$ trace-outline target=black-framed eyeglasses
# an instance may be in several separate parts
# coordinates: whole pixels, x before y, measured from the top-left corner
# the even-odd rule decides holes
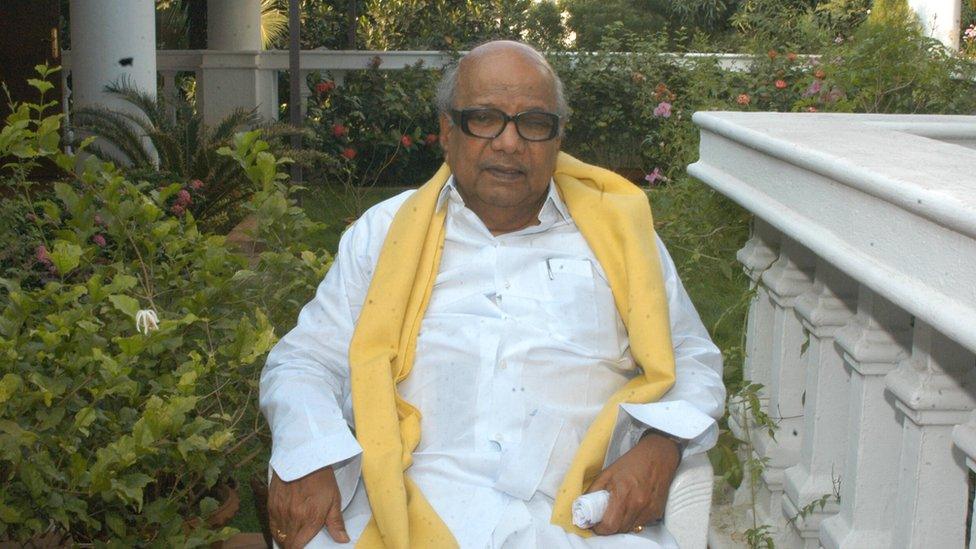
[[[492,108],[468,108],[457,110],[452,109],[450,113],[452,121],[459,126],[462,132],[470,136],[485,139],[493,139],[497,137],[503,132],[510,121],[514,122],[517,132],[523,139],[534,142],[551,140],[557,136],[559,132],[560,115],[543,111],[524,111],[511,116],[500,110]]]

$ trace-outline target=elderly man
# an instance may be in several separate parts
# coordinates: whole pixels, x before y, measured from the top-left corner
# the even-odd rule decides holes
[[[659,522],[680,456],[703,451],[714,442],[724,399],[720,356],[700,322],[662,243],[655,237],[645,194],[622,178],[558,152],[568,111],[558,77],[540,54],[522,43],[499,41],[476,47],[446,74],[439,90],[440,136],[447,162],[428,184],[374,206],[343,235],[335,263],[291,331],[273,348],[261,380],[261,405],[273,433],[269,505],[273,535],[283,547],[323,546],[354,541],[365,547],[654,547],[670,539]],[[582,492],[609,491],[606,514],[591,530],[572,525],[571,504]]]

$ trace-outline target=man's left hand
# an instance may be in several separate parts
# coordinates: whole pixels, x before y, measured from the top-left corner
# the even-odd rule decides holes
[[[591,529],[599,535],[609,535],[634,531],[636,527],[661,519],[664,513],[670,486],[680,460],[680,450],[676,441],[652,432],[646,435],[631,449],[601,473],[589,488],[589,492],[608,490],[610,494],[608,505],[601,521]]]

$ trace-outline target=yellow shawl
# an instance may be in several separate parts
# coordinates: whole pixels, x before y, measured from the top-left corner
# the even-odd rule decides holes
[[[397,394],[397,384],[408,376],[412,368],[417,336],[432,290],[444,244],[445,209],[435,210],[438,197],[451,172],[446,164],[399,208],[388,231],[350,346],[351,387],[357,439],[362,447],[362,473],[373,516],[357,545],[366,548],[454,547],[458,545],[450,531],[404,471],[412,464],[412,453],[420,439],[420,412]],[[615,303],[630,336],[631,352],[645,374],[634,378],[611,396],[588,430],[558,492],[550,522],[580,536],[590,536],[590,530],[580,530],[572,524],[571,505],[601,471],[620,402],[651,402],[661,397],[674,382],[674,364],[667,305],[649,203],[643,191],[615,173],[582,162],[560,152],[553,179],[574,220],[608,276]]]

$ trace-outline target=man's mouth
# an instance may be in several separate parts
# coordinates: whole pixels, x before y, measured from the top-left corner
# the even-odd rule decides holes
[[[485,166],[484,170],[491,174],[494,178],[504,180],[510,180],[514,181],[523,177],[525,173],[524,170],[514,167],[494,165]]]

